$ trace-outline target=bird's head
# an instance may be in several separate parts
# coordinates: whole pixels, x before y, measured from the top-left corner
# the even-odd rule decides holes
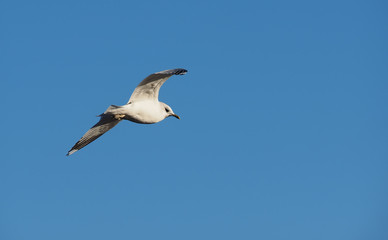
[[[166,118],[170,116],[173,116],[177,118],[178,119],[180,119],[180,117],[174,113],[171,107],[164,103],[162,103],[162,106],[166,115]]]

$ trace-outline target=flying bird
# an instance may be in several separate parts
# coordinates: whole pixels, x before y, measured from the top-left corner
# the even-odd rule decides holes
[[[118,124],[122,120],[128,120],[136,123],[145,124],[151,124],[159,122],[170,116],[180,119],[180,117],[174,113],[171,107],[164,103],[158,100],[159,91],[164,82],[173,75],[184,75],[187,71],[186,69],[178,68],[163,71],[152,74],[147,77],[136,87],[127,104],[120,106],[110,105],[106,111],[99,116],[100,118],[99,122],[86,132],[80,140],[68,151],[67,156],[71,155],[95,140]]]

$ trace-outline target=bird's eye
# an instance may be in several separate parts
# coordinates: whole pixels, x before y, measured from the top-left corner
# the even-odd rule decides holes
[[[164,109],[166,110],[164,111],[169,112],[169,109],[167,108]]]

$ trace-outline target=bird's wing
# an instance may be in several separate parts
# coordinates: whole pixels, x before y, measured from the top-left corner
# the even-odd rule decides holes
[[[67,154],[67,156],[68,156],[79,150],[84,147],[98,138],[106,132],[118,124],[121,120],[119,120],[115,119],[112,115],[104,115],[104,114],[99,117],[101,117],[100,121],[96,124],[84,134],[84,135],[71,149]]]
[[[158,101],[159,90],[163,83],[169,78],[173,75],[183,75],[188,71],[185,69],[179,68],[177,69],[172,69],[159,72],[150,75],[141,82],[136,88],[132,94],[130,98],[128,104],[132,101],[146,100],[150,99]]]

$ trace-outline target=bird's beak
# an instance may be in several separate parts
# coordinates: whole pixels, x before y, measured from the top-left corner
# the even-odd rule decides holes
[[[171,116],[173,116],[177,118],[177,119],[181,119],[180,118],[179,116],[175,114],[171,114]]]

